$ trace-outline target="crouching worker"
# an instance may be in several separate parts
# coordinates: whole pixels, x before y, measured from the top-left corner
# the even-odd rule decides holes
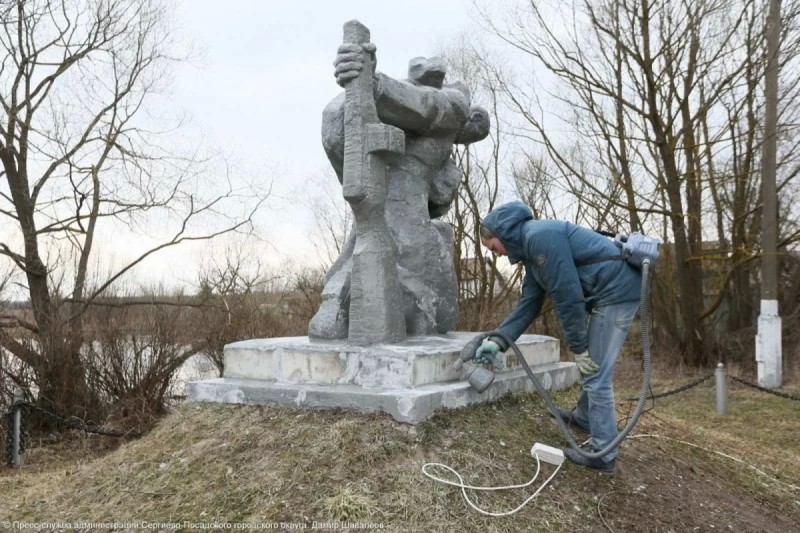
[[[551,295],[565,339],[581,374],[581,388],[576,407],[571,410],[559,409],[559,415],[565,422],[592,434],[587,451],[595,452],[603,449],[617,437],[617,426],[612,379],[614,367],[639,304],[642,272],[623,260],[608,260],[619,255],[619,250],[612,241],[591,230],[565,221],[551,220],[534,220],[531,210],[524,203],[516,201],[502,205],[487,215],[481,224],[480,233],[482,244],[495,254],[508,257],[511,264],[522,262],[526,269],[519,303],[497,329],[514,342],[540,314],[546,293]],[[565,456],[574,463],[613,475],[618,449],[614,449],[600,459],[587,459],[571,448],[565,448]],[[494,355],[509,348],[500,337],[490,336],[476,351],[475,360],[480,363],[486,362],[483,353],[488,352]]]

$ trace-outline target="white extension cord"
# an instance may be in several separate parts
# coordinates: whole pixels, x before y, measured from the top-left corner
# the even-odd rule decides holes
[[[462,494],[466,502],[475,510],[485,515],[497,517],[511,515],[520,510],[537,496],[549,483],[559,471],[564,460],[564,456],[562,450],[539,443],[535,443],[531,450],[531,455],[536,461],[536,471],[534,477],[526,483],[517,485],[490,487],[485,487],[466,485],[461,475],[451,467],[440,463],[427,463],[422,466],[422,471],[424,475],[437,482],[461,488]],[[532,484],[537,478],[540,472],[541,460],[556,466],[555,470],[534,493],[515,509],[504,512],[492,512],[481,509],[469,499],[465,489],[481,491],[493,491],[523,488]],[[446,469],[451,472],[458,478],[458,482],[447,480],[429,473],[426,469],[434,466]]]

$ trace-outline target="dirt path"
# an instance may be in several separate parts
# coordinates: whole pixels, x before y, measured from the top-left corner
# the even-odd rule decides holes
[[[618,464],[617,474],[598,498],[598,517],[612,531],[709,531],[713,530],[744,531],[773,531],[782,533],[800,530],[800,504],[791,516],[786,509],[778,509],[732,479],[728,470],[721,469],[715,460],[707,461],[687,448],[668,445],[654,439],[640,439],[628,443]]]

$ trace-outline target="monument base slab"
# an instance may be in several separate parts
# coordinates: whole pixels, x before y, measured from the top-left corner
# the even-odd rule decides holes
[[[311,408],[339,408],[361,412],[386,412],[400,422],[416,424],[430,417],[437,409],[454,408],[491,401],[510,393],[534,391],[533,383],[510,351],[501,358],[507,367],[497,373],[494,381],[484,393],[478,393],[451,368],[462,348],[475,333],[456,332],[432,337],[417,337],[396,345],[354,346],[342,341],[315,342],[303,337],[243,341],[225,346],[225,370],[223,377],[190,383],[187,387],[188,401],[257,405],[275,404]],[[547,390],[557,390],[571,386],[579,379],[575,363],[559,362],[558,340],[536,335],[523,335],[517,343],[531,369]]]

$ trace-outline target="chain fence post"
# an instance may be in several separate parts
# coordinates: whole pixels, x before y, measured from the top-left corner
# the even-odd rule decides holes
[[[22,424],[22,413],[23,407],[17,404],[24,400],[23,392],[20,388],[16,388],[14,394],[13,405],[16,405],[13,409],[13,423],[11,464],[12,468],[20,468],[22,465],[21,442],[23,429]]]
[[[716,385],[716,410],[718,415],[725,415],[727,411],[728,396],[727,389],[727,372],[724,364],[719,362],[715,371]]]

